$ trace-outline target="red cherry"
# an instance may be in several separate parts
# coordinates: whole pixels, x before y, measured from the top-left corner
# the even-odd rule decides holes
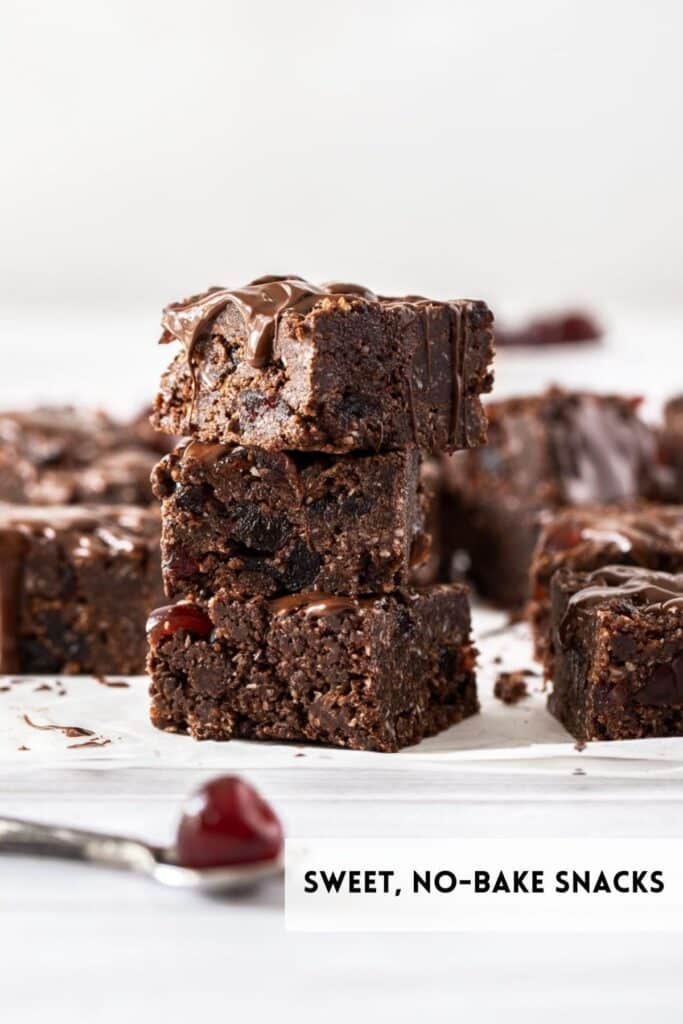
[[[213,628],[211,621],[205,612],[196,605],[189,602],[180,603],[159,608],[152,612],[147,620],[146,629],[148,637],[151,643],[156,644],[164,637],[171,636],[182,629],[188,632],[203,638],[208,637]]]
[[[584,538],[583,532],[580,526],[572,523],[560,523],[550,527],[547,531],[545,537],[545,545],[548,550],[552,552],[562,552],[575,547],[581,543]]]
[[[276,859],[280,855],[283,845],[283,832],[280,822],[273,810],[250,784],[235,776],[223,776],[206,783],[190,798],[180,822],[176,841],[178,861],[185,867],[200,868],[252,863]]]

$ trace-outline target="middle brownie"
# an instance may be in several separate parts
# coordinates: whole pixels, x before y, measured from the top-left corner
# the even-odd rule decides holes
[[[164,585],[168,596],[207,599],[220,590],[237,599],[314,590],[347,595],[388,592],[408,584],[411,571],[429,556],[429,541],[424,529],[424,507],[419,481],[419,454],[413,449],[369,455],[330,456],[318,454],[272,452],[256,447],[205,444],[190,440],[160,461],[153,474],[153,488],[162,505],[162,548]]]

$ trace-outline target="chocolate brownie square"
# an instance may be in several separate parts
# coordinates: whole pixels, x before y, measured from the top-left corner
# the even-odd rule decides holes
[[[576,573],[564,568],[555,573],[551,584],[553,641],[555,649],[554,685],[549,700],[549,709],[579,741],[683,736],[683,575],[662,573],[638,567],[616,565],[604,567],[589,573]]]
[[[275,452],[251,446],[210,445],[195,441],[185,442],[160,462],[154,473],[153,486],[162,508],[163,574],[167,596],[207,599],[221,590],[238,599],[314,589],[339,594],[382,593],[407,585],[412,565],[429,555],[424,532],[424,513],[419,493],[419,456],[416,450],[347,456]]]
[[[493,315],[482,301],[437,302],[420,297],[382,298],[359,286],[340,284],[315,286],[299,278],[266,277],[237,290],[215,288],[164,309],[162,342],[178,341],[183,346],[163,376],[153,418],[156,428],[211,443],[242,443],[275,450],[339,452],[394,449],[415,446],[425,451],[454,450],[482,445],[486,437],[486,420],[479,397],[492,387]]]
[[[554,572],[561,568],[582,571],[594,570],[609,564],[633,565],[660,571],[677,573],[683,570],[683,506],[643,505],[634,508],[602,507],[572,508],[546,516],[533,557],[531,569],[531,597],[529,615],[534,635],[536,657],[544,664],[548,678],[552,675],[553,659],[550,623],[550,582]]]
[[[396,751],[444,729],[478,711],[474,669],[475,653],[470,637],[470,617],[466,589],[458,586],[438,586],[422,590],[362,599],[307,593],[270,600],[235,601],[218,594],[209,604],[208,614],[194,603],[181,603],[155,611],[149,622],[152,723],[161,729],[190,733],[196,739],[226,740],[234,737],[286,741],[311,741],[363,750]]]
[[[543,511],[578,505],[618,503],[657,493],[658,480],[655,468],[656,439],[653,431],[638,417],[637,402],[622,396],[572,392],[553,387],[542,394],[492,402],[487,407],[489,419],[489,444],[478,451],[456,454],[444,460],[444,481],[452,502],[444,525],[450,550],[464,550],[470,558],[472,577],[482,594],[506,608],[521,608],[529,596],[528,573]]]
[[[145,617],[162,599],[159,546],[160,521],[157,510],[123,506],[57,506],[42,508],[0,504],[0,673],[49,673],[82,674],[109,673],[136,674],[145,670]]]

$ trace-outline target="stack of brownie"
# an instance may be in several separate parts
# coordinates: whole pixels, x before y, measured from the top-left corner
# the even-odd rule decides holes
[[[162,342],[179,341],[182,347],[162,379],[153,419],[157,429],[188,438],[157,466],[152,483],[162,508],[162,566],[167,596],[177,602],[153,613],[148,628],[153,724],[202,739],[251,738],[318,741],[351,748],[392,751],[431,735],[478,710],[467,592],[461,585],[422,585],[430,554],[420,462],[425,455],[473,447],[485,442],[486,422],[479,396],[491,388],[492,315],[484,303],[472,301],[441,303],[419,297],[387,298],[347,283],[315,287],[299,278],[266,277],[238,290],[213,289],[164,310]]]

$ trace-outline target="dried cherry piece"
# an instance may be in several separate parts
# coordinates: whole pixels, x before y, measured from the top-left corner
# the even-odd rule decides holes
[[[271,807],[249,783],[236,776],[222,776],[205,784],[190,798],[180,821],[176,843],[178,862],[186,867],[201,868],[255,863],[277,859],[283,846],[283,831],[279,819]]]
[[[581,543],[584,538],[582,529],[577,525],[569,523],[561,523],[551,527],[548,531],[546,537],[546,544],[549,550],[553,552],[560,552],[568,550],[575,547]]]
[[[151,613],[147,621],[146,629],[149,640],[153,644],[158,643],[162,638],[172,636],[181,629],[203,638],[209,636],[213,628],[211,621],[206,613],[198,606],[189,602],[181,602],[177,604],[160,607]]]

